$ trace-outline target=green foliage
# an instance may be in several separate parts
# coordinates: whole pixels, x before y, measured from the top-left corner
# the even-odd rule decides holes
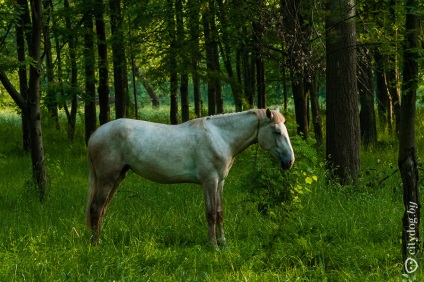
[[[292,145],[295,151],[296,162],[292,169],[288,171],[282,171],[278,163],[266,152],[258,148],[251,154],[255,161],[254,169],[250,177],[245,179],[246,183],[244,185],[249,191],[252,197],[252,201],[258,205],[258,211],[265,215],[276,215],[274,209],[282,209],[287,212],[302,208],[301,196],[306,193],[310,193],[314,183],[318,181],[318,175],[322,169],[322,165],[319,164],[313,140],[311,139],[307,142],[298,136],[291,137]]]

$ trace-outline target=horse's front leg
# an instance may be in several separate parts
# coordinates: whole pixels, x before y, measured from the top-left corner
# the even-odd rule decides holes
[[[216,205],[217,209],[217,213],[216,236],[219,244],[221,245],[225,245],[226,243],[225,235],[224,231],[223,212],[223,204],[222,206],[223,192],[224,180],[219,182],[217,189],[217,200]]]
[[[203,183],[204,194],[204,198],[206,211],[206,217],[208,225],[208,239],[211,244],[216,248],[218,248],[218,245],[216,236],[217,214],[217,201],[218,179],[212,179]]]

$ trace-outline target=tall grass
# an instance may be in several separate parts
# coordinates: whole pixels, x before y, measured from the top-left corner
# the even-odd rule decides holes
[[[268,156],[253,146],[237,158],[226,182],[224,199],[225,223],[229,247],[217,252],[207,244],[207,231],[201,187],[191,184],[161,185],[145,180],[130,172],[113,200],[104,220],[101,246],[94,247],[89,244],[90,234],[85,225],[85,204],[87,185],[86,153],[82,135],[72,143],[66,140],[65,128],[60,132],[44,124],[44,139],[50,191],[46,202],[40,203],[35,191],[29,183],[31,178],[30,157],[21,151],[20,122],[14,114],[2,112],[0,116],[0,212],[1,216],[0,235],[0,281],[400,281],[408,278],[402,277],[401,251],[401,219],[403,214],[401,181],[398,173],[390,175],[396,169],[397,146],[393,140],[387,141],[381,146],[362,152],[363,175],[356,186],[341,187],[325,181],[325,172],[322,158],[310,161],[311,144],[294,142],[297,161],[294,169],[283,177],[287,187],[280,187],[297,197],[277,199],[264,213],[263,203],[271,194],[269,189],[277,189],[271,178],[270,186],[256,186],[266,180],[258,178],[258,166],[265,171],[268,167]],[[151,118],[157,121],[166,120],[165,112],[160,117],[152,111]],[[421,267],[415,274],[418,280],[424,278]],[[143,118],[150,119],[147,112]],[[314,176],[317,180],[307,181]]]

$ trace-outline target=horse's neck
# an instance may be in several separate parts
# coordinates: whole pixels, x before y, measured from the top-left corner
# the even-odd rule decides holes
[[[221,133],[221,136],[230,147],[234,157],[251,145],[257,142],[257,133],[260,119],[259,115],[252,112],[243,112],[241,113],[212,117],[211,120],[216,126]]]

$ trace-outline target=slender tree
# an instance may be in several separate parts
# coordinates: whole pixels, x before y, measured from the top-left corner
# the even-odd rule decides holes
[[[70,9],[69,0],[64,0],[64,9],[68,12],[65,15],[65,25],[68,32],[66,38],[68,45],[71,77],[70,80],[70,93],[71,107],[70,112],[65,99],[65,101],[63,104],[67,118],[68,124],[68,139],[73,141],[75,133],[76,117],[78,104],[77,101],[77,80],[78,76],[77,69],[76,39],[75,34],[71,31],[73,30],[71,22],[71,14]]]
[[[42,21],[43,17],[42,5],[41,0],[30,0],[31,8],[32,30],[31,42],[29,51],[32,62],[29,69],[29,85],[28,96],[29,122],[31,146],[31,154],[33,174],[33,178],[38,188],[41,202],[45,199],[47,192],[47,181],[45,165],[44,151],[41,124],[40,97],[41,52]]]
[[[26,57],[25,50],[25,42],[27,42],[27,47],[30,42],[30,38],[28,28],[30,24],[30,19],[28,7],[28,2],[25,0],[19,0],[17,3],[18,15],[19,13],[18,21],[15,26],[16,32],[17,55],[18,55],[19,66],[18,70],[20,95],[21,95],[25,102],[25,107],[20,106],[22,114],[21,115],[23,139],[23,147],[24,151],[30,151],[29,121],[28,111],[26,105],[28,86],[27,68],[25,62]]]
[[[176,0],[175,5],[176,24],[177,34],[178,49],[179,59],[179,65],[178,69],[180,73],[180,89],[181,105],[181,109],[182,121],[184,122],[189,120],[189,102],[188,83],[189,85],[188,68],[189,66],[187,53],[189,52],[187,47],[187,42],[185,38],[184,17],[183,5],[183,1]]]
[[[400,123],[399,146],[398,164],[402,179],[404,192],[403,199],[405,209],[403,218],[402,241],[402,252],[404,263],[404,269],[407,273],[411,273],[413,268],[418,265],[416,259],[421,251],[419,231],[420,223],[420,201],[418,185],[419,182],[415,133],[416,93],[418,86],[418,70],[419,46],[420,18],[418,15],[418,1],[414,0],[407,0],[406,5],[407,12],[406,17],[405,39],[403,46],[403,69],[402,100],[400,116]]]
[[[308,93],[305,88],[305,75],[304,62],[307,52],[306,53],[305,30],[305,23],[301,11],[305,1],[287,0],[281,0],[282,13],[287,35],[285,37],[286,42],[290,68],[290,73],[292,84],[292,89],[295,107],[296,122],[298,126],[297,131],[305,140],[309,137],[308,106]]]
[[[207,73],[208,87],[208,115],[213,115],[220,112],[219,106],[221,97],[220,96],[220,84],[218,76],[219,72],[218,54],[217,41],[217,37],[215,21],[215,9],[214,0],[208,0],[203,2],[202,11],[202,21],[205,41],[206,61],[207,68],[208,74]]]
[[[104,5],[103,0],[94,0],[94,13],[96,26],[97,42],[98,57],[99,83],[98,87],[99,105],[99,120],[101,125],[107,123],[110,119],[109,92],[108,57],[105,26],[104,17]]]
[[[252,37],[253,35],[252,41],[254,45],[254,55],[256,75],[257,97],[257,104],[258,108],[266,108],[266,96],[265,73],[265,64],[263,58],[263,49],[262,45],[264,28],[262,24],[259,19],[255,19],[252,23]],[[259,0],[258,7],[261,7],[260,1]]]
[[[47,89],[46,94],[44,99],[45,103],[50,115],[51,120],[56,128],[56,129],[60,129],[59,119],[58,112],[58,104],[56,95],[56,91],[54,86],[55,82],[54,66],[53,59],[52,48],[50,35],[51,33],[51,29],[50,25],[53,11],[53,5],[51,0],[43,0],[44,17],[43,22],[44,51],[46,63],[46,69]]]
[[[157,108],[160,106],[160,101],[153,88],[150,84],[148,80],[140,69],[140,68],[135,62],[134,65],[134,71],[135,71],[137,76],[141,79],[141,82],[143,86],[146,90],[152,102],[152,107]]]
[[[331,0],[327,2],[326,13],[326,28],[327,32],[326,41],[326,62],[327,110],[326,145],[326,152],[328,168],[334,171],[335,176],[338,176],[341,184],[347,184],[351,180],[355,180],[360,170],[360,138],[359,119],[358,98],[356,77],[357,73],[356,68],[356,32],[354,19],[355,11],[355,0]]]
[[[168,58],[168,63],[170,79],[170,120],[171,124],[178,124],[178,83],[177,62],[176,58],[177,54],[176,40],[176,25],[175,20],[174,5],[173,0],[168,0],[168,7],[170,14],[168,20],[169,49]]]
[[[374,54],[375,68],[376,84],[376,88],[377,106],[380,129],[387,130],[391,133],[392,131],[392,121],[393,111],[391,98],[390,93],[387,86],[387,82],[384,67],[385,63],[385,59],[381,53],[381,52],[378,48]]]
[[[361,108],[360,113],[360,121],[361,137],[362,141],[365,146],[371,145],[375,145],[377,142],[377,133],[375,111],[374,107],[375,103],[374,94],[374,85],[372,67],[371,57],[369,49],[362,45],[359,45],[357,51],[358,49],[358,62],[357,69],[358,73],[357,80],[358,89]]]
[[[201,58],[201,54],[199,45],[200,35],[200,3],[196,1],[194,3],[190,3],[187,8],[188,10],[188,22],[190,35],[191,49],[191,62],[192,78],[193,86],[194,108],[194,112],[197,117],[202,117],[202,102],[200,92],[200,81],[199,66]]]
[[[310,85],[309,86],[310,91],[311,109],[312,123],[314,127],[315,139],[317,143],[317,148],[321,148],[322,143],[323,145],[323,140],[322,123],[320,115],[319,98],[316,79],[315,76],[312,76]]]
[[[93,27],[92,0],[85,2],[88,8],[84,16],[84,57],[85,79],[85,93],[84,102],[85,106],[84,110],[85,118],[85,141],[88,145],[88,141],[91,135],[96,129],[96,122],[95,83],[95,72],[94,65],[95,61],[93,33]]]
[[[110,16],[111,28],[112,36],[111,43],[112,41],[113,63],[114,82],[115,98],[115,107],[116,119],[120,118],[125,117],[127,113],[128,97],[128,83],[126,67],[126,59],[124,35],[123,33],[122,26],[123,19],[121,9],[121,0],[109,0]]]
[[[219,20],[221,33],[221,40],[219,44],[221,56],[224,62],[224,66],[227,72],[229,85],[230,84],[236,110],[237,111],[242,111],[242,88],[240,87],[241,83],[236,79],[233,69],[232,57],[231,36],[231,29],[230,22],[227,15],[228,9],[233,9],[233,6],[227,7],[229,5],[227,1],[225,4],[223,0],[217,0],[219,11],[217,14]]]

